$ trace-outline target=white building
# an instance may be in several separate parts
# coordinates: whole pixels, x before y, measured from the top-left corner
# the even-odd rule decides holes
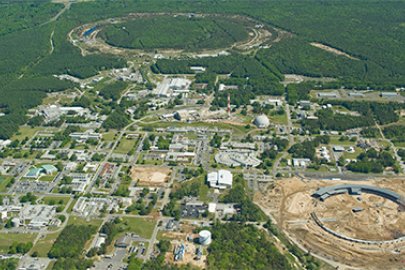
[[[255,118],[254,123],[258,128],[267,128],[270,124],[270,122],[267,116],[263,114],[264,115],[260,115]]]
[[[307,158],[294,158],[293,161],[293,166],[295,167],[299,167],[304,168],[308,166],[310,164],[311,160]]]
[[[231,188],[232,186],[233,180],[233,176],[231,172],[227,170],[220,170],[217,172],[212,172],[208,173],[207,177],[207,181],[210,187],[221,189]]]
[[[96,133],[89,130],[89,131],[84,132],[82,133],[78,132],[72,133],[69,135],[72,139],[79,141],[84,142],[90,139],[99,140],[103,137],[102,136],[100,133]]]

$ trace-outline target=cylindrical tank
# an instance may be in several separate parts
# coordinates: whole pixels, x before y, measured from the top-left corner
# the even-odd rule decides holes
[[[202,245],[208,245],[210,244],[212,240],[211,236],[211,232],[207,230],[202,230],[201,232],[200,230],[199,237],[199,243]]]

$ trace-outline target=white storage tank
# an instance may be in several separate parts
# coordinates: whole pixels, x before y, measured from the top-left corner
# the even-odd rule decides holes
[[[203,230],[199,232],[199,243],[202,245],[209,245],[212,241],[212,236],[210,231],[206,230]]]

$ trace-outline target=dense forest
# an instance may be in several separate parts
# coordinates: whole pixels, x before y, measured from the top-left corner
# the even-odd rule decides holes
[[[134,49],[157,49],[161,48],[188,49],[188,50],[206,48],[224,48],[229,46],[236,42],[247,39],[248,35],[247,31],[242,23],[230,18],[213,17],[197,18],[190,18],[187,16],[179,16],[175,17],[169,16],[152,16],[148,17],[143,17],[120,24],[107,25],[99,34],[109,45]]]
[[[372,0],[359,2],[346,0],[329,2],[321,2],[313,0],[291,4],[291,1],[266,1],[254,0],[218,1],[210,0],[197,2],[184,0],[162,1],[155,0],[138,2],[126,1],[100,1],[75,3],[59,17],[54,17],[62,8],[62,4],[55,4],[47,2],[6,2],[0,12],[0,20],[2,27],[0,31],[0,78],[2,82],[0,86],[0,107],[7,115],[0,117],[0,138],[8,138],[17,130],[18,126],[27,120],[25,116],[26,110],[40,104],[46,92],[63,90],[73,87],[71,83],[51,81],[52,74],[68,74],[81,78],[89,77],[97,74],[99,70],[125,66],[126,60],[112,55],[91,54],[84,56],[67,39],[67,35],[70,30],[84,23],[125,15],[131,12],[193,12],[243,14],[290,32],[271,48],[259,50],[257,54],[248,56],[243,59],[239,56],[218,57],[216,62],[212,59],[197,59],[193,65],[209,65],[208,69],[213,73],[226,74],[241,78],[249,78],[247,87],[255,94],[263,93],[278,94],[283,93],[283,89],[279,83],[281,72],[292,72],[314,76],[329,76],[339,78],[340,84],[370,86],[392,89],[394,85],[405,85],[405,52],[402,45],[405,41],[405,30],[403,26],[403,13],[404,3],[400,1],[381,2]],[[189,61],[180,60],[176,65],[160,62],[154,67],[154,71],[176,73],[185,72],[190,74]],[[331,53],[310,45],[311,42],[317,42],[342,51],[355,59]],[[35,82],[32,89],[28,81],[21,83],[27,79]],[[291,90],[290,97],[295,99]],[[198,63],[206,61],[215,63]]]
[[[273,243],[269,240],[269,236],[252,225],[246,225],[234,223],[227,223],[225,224],[218,224],[214,226],[212,231],[214,242],[209,246],[208,265],[208,269],[253,269],[274,270],[278,269],[283,270],[293,269],[287,260],[278,250]]]

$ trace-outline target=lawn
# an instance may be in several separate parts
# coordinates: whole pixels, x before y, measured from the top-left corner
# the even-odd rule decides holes
[[[134,148],[136,143],[136,140],[129,139],[123,138],[121,140],[115,149],[114,152],[121,154],[127,154],[130,150]]]
[[[115,137],[116,133],[116,131],[109,131],[111,132],[103,133],[102,136],[103,141],[113,141]]]
[[[60,232],[55,232],[57,233],[48,234],[46,235],[37,242],[33,248],[32,247],[31,253],[36,252],[38,253],[38,257],[47,257],[48,252],[49,252],[52,247],[53,244],[57,238],[59,236]]]
[[[63,206],[64,209],[71,198],[68,196],[44,196],[42,199],[43,203],[44,203],[48,205],[54,205],[59,206],[59,205]]]
[[[0,233],[0,252],[6,252],[10,249],[9,248],[14,242],[21,243],[33,242],[38,234],[20,233],[22,234],[14,233]]]
[[[17,140],[22,141],[25,137],[32,138],[36,133],[37,132],[42,129],[39,127],[32,128],[29,126],[21,126],[19,130],[12,138],[12,140]]]
[[[132,232],[140,236],[141,237],[148,239],[152,236],[153,231],[156,224],[156,221],[152,219],[148,218],[123,217],[125,218],[122,218],[123,224],[125,224],[124,228],[125,232]]]
[[[70,216],[68,223],[68,225],[72,224],[77,225],[90,225],[94,226],[98,228],[100,227],[103,221],[102,219],[92,219],[89,221],[85,219],[75,216]]]
[[[340,141],[339,138],[342,136],[330,136],[330,142],[329,144],[333,146],[335,145],[348,146],[353,146],[357,143],[355,142],[353,142],[349,140]]]
[[[272,123],[286,125],[288,124],[287,114],[285,113],[281,115],[280,115],[276,113],[273,114],[269,116],[270,123]]]
[[[57,172],[51,175],[44,175],[42,176],[37,180],[41,181],[46,182],[52,182],[55,178],[57,174]]]
[[[0,176],[0,192],[5,192],[7,188],[7,186],[11,181],[13,178],[14,177],[6,176]]]

